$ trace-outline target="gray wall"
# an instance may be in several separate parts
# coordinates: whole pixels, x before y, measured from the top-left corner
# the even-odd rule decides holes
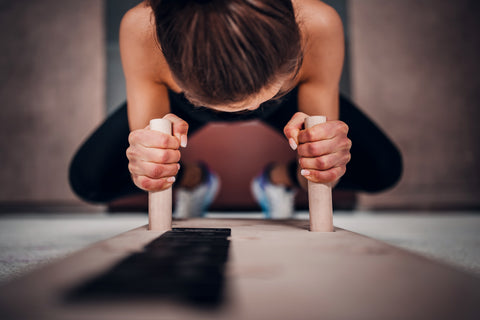
[[[326,0],[322,1],[329,5],[333,7],[338,13],[342,21],[344,27],[345,45],[345,56],[341,79],[340,84],[340,89],[341,93],[347,96],[351,96],[351,78],[350,59],[350,34],[349,27],[350,23],[348,18],[349,2],[348,0]]]
[[[55,205],[75,205],[81,203],[70,191],[67,180],[68,164],[74,151],[92,128],[100,122],[104,115],[105,70],[103,20],[103,2],[99,0],[65,1],[46,0],[28,1],[2,0],[0,4],[0,99],[1,103],[0,150],[2,167],[0,171],[0,209],[12,205]]]
[[[105,14],[106,28],[106,45],[107,51],[106,55],[107,61],[106,101],[107,111],[109,113],[113,112],[121,104],[126,100],[126,95],[125,80],[121,63],[119,44],[119,28],[122,17],[129,9],[141,2],[140,0],[106,0]]]
[[[404,154],[405,170],[403,180],[395,189],[377,196],[361,196],[360,206],[366,208],[480,208],[480,176],[479,172],[480,156],[478,122],[480,118],[479,102],[480,98],[480,38],[477,33],[480,28],[480,2],[472,0],[443,1],[433,0],[397,0],[393,1],[373,0],[350,0],[349,12],[351,45],[353,95],[362,108],[390,134]]]

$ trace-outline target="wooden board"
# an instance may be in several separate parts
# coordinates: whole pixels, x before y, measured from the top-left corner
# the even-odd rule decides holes
[[[214,319],[480,319],[480,279],[455,269],[366,237],[340,229],[330,233],[308,233],[308,221],[221,220],[211,219],[174,221],[173,227],[208,228],[231,228],[229,256],[226,266],[224,298],[221,304],[214,307],[196,306],[176,300],[152,297],[128,299],[96,300],[73,303],[65,300],[68,292],[103,273],[129,255],[143,250],[144,246],[160,236],[161,232],[147,231],[146,226],[119,235],[111,239],[103,241],[8,284],[0,288],[0,319]]]

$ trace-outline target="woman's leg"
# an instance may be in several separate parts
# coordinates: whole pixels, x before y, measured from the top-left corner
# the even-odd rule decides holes
[[[341,95],[340,100],[340,120],[344,121],[349,127],[349,137],[352,141],[351,156],[351,160],[347,165],[347,171],[338,184],[337,188],[341,189],[365,191],[370,192],[377,192],[385,190],[394,186],[400,179],[403,170],[401,154],[397,148],[387,136],[364,114],[349,100]]]
[[[86,201],[100,203],[109,202],[124,196],[141,193],[142,191],[133,184],[128,168],[128,160],[126,156],[126,150],[129,146],[128,141],[128,136],[130,132],[128,123],[126,102],[107,118],[101,126],[95,130],[91,136],[83,143],[75,155],[70,165],[69,174],[70,185],[75,193],[81,198]]]
[[[343,96],[340,96],[340,120],[344,121],[349,127],[349,132],[348,136],[352,141],[351,155],[352,155],[351,161],[347,164],[347,169],[346,173],[340,180],[335,188],[356,191],[377,192],[393,187],[400,179],[402,172],[402,160],[400,152],[385,134],[364,114],[349,100]],[[278,111],[266,118],[262,120],[273,128],[282,135],[284,126],[298,110],[296,92],[292,92]],[[287,166],[283,166],[286,170],[276,170],[280,174],[271,180],[285,180],[285,173],[286,171],[295,185],[299,186],[298,179],[298,163],[296,160]]]
[[[72,189],[79,197],[88,202],[106,203],[125,196],[138,194],[145,192],[135,186],[130,176],[126,154],[126,150],[129,146],[128,137],[130,133],[127,114],[127,104],[124,103],[112,114],[93,133],[80,147],[71,162],[69,170],[69,178]],[[201,128],[202,123],[180,112],[173,103],[171,112],[176,114],[189,123],[189,135]],[[183,168],[177,175],[177,183],[182,185]],[[192,174],[187,174],[184,178],[192,178]],[[188,171],[194,173],[194,169]]]

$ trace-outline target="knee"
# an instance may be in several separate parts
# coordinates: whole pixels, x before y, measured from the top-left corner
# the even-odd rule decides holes
[[[116,171],[116,176],[120,176],[121,174],[114,164],[110,166],[107,161],[99,161],[93,156],[89,150],[82,146],[74,156],[70,164],[68,175],[70,187],[75,194],[81,199],[87,202],[96,203],[106,203],[113,200],[114,193],[114,189],[118,187],[113,175]]]
[[[86,168],[81,166],[75,161],[76,159],[74,158],[71,163],[69,170],[69,183],[72,191],[81,199],[87,202],[96,203],[103,203],[107,201],[104,196],[102,191],[100,187],[101,183],[99,183],[93,179],[91,173],[87,172]]]
[[[379,160],[372,169],[371,176],[365,183],[364,187],[364,191],[374,193],[388,190],[396,186],[401,179],[403,172],[403,163],[402,156],[398,149],[390,151],[388,158]]]

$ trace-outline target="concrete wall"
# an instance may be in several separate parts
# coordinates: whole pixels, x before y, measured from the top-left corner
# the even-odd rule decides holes
[[[105,15],[106,39],[105,37],[107,66],[106,71],[106,101],[107,113],[110,113],[117,109],[126,99],[126,95],[125,80],[122,68],[119,45],[119,29],[121,20],[123,16],[128,10],[141,2],[141,0],[105,0]]]
[[[0,209],[13,205],[74,205],[80,203],[70,190],[67,180],[68,163],[74,151],[92,128],[101,121],[105,113],[104,99],[105,85],[104,73],[105,64],[104,60],[105,51],[103,25],[103,2],[99,0],[67,1],[44,0],[30,1],[1,0],[0,5],[0,98],[1,104],[0,149],[2,167],[0,171]]]
[[[478,122],[480,118],[480,65],[478,61],[480,54],[479,20],[480,5],[478,1],[470,0],[447,1],[429,0],[351,0],[349,8],[353,94],[360,106],[388,132],[404,153],[405,171],[402,182],[391,191],[377,196],[361,196],[360,206],[370,208],[480,208],[480,151]]]

